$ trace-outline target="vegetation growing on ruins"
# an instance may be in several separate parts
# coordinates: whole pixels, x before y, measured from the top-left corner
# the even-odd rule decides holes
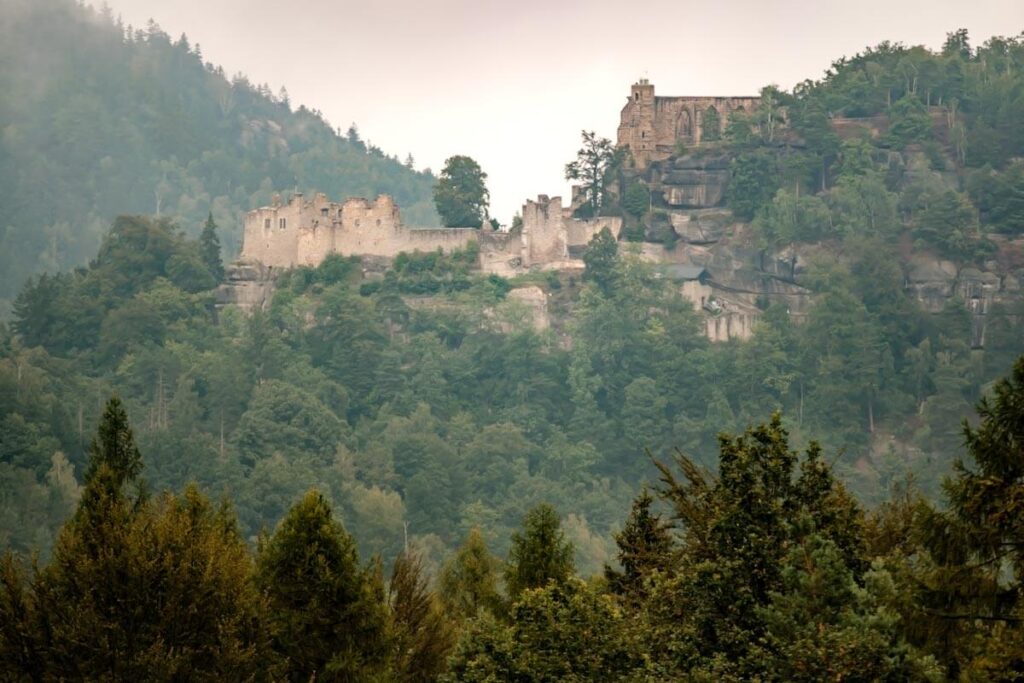
[[[448,227],[463,227],[480,228],[488,217],[489,195],[486,185],[487,174],[483,172],[478,163],[470,157],[458,155],[447,159],[433,191],[435,205],[444,225]]]

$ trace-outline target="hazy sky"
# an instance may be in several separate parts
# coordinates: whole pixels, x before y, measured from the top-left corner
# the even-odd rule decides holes
[[[886,40],[939,47],[948,31],[965,26],[976,45],[993,35],[1018,35],[1024,28],[1024,0],[648,0],[641,2],[523,0],[500,2],[493,0],[107,0],[124,21],[140,27],[151,17],[174,37],[183,32],[202,47],[205,59],[277,90],[285,85],[293,103],[321,110],[332,124],[343,129],[356,121],[364,139],[401,158],[411,151],[419,168],[440,169],[448,155],[469,154],[488,172],[493,214],[506,223],[528,196],[568,194],[562,168],[576,153],[581,128],[594,129],[614,140],[619,113],[633,81],[646,75],[663,95],[746,95],[771,82],[788,89],[803,79],[820,77],[833,60]]]

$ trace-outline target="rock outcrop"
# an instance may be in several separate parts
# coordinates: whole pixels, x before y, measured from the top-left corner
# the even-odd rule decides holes
[[[706,208],[720,206],[724,201],[726,188],[730,179],[729,160],[727,156],[706,157],[682,156],[651,168],[651,178],[653,187],[661,191],[665,203],[674,208]]]

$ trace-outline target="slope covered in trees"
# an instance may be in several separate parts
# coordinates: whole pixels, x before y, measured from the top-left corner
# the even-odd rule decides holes
[[[444,565],[433,590],[419,556],[406,550],[396,556],[389,581],[385,581],[379,556],[363,563],[353,539],[322,494],[312,489],[295,501],[271,534],[264,532],[254,554],[241,539],[229,500],[216,507],[194,486],[153,498],[144,483],[143,458],[120,400],[108,401],[92,443],[82,496],[47,563],[30,567],[9,553],[0,557],[0,672],[6,680],[229,678],[233,680],[436,681],[450,682],[699,680],[872,681],[1017,680],[1024,665],[1024,629],[1021,617],[1020,445],[1024,440],[1024,362],[1023,358],[979,405],[980,425],[963,427],[967,451],[947,481],[946,508],[940,511],[905,488],[875,510],[866,511],[834,477],[814,441],[803,453],[794,450],[778,416],[739,435],[721,434],[719,472],[715,475],[680,453],[673,463],[660,463],[658,499],[643,490],[616,538],[618,565],[587,581],[577,574],[562,523],[551,505],[540,504],[525,514],[502,571],[475,527]]]
[[[229,254],[238,253],[242,213],[270,201],[273,191],[297,187],[341,197],[393,194],[410,224],[438,225],[431,200],[432,174],[415,171],[360,139],[354,128],[343,136],[318,113],[302,107],[293,111],[284,91],[278,95],[203,61],[201,51],[184,37],[172,38],[155,26],[125,27],[107,11],[96,11],[73,0],[3,0],[0,4],[0,158],[0,302],[11,299],[28,275],[43,271],[53,273],[83,264],[93,255],[112,218],[123,213],[144,213],[172,217],[194,235],[212,211]]]
[[[905,286],[905,256],[943,248],[962,265],[987,261],[992,233],[1016,234],[979,208],[976,191],[1015,186],[1013,160],[989,158],[976,176],[947,139],[865,139],[820,146],[798,115],[802,92],[785,96],[786,118],[753,118],[724,132],[746,195],[752,237],[769,250],[797,241],[822,247],[803,275],[814,301],[798,323],[782,305],[767,306],[750,339],[711,344],[691,302],[629,247],[603,232],[587,248],[583,275],[532,274],[513,280],[473,273],[474,253],[402,254],[380,278],[365,278],[357,261],[337,257],[283,274],[267,311],[215,310],[211,293],[219,271],[217,210],[197,241],[168,217],[120,215],[104,235],[88,267],[33,279],[17,294],[11,326],[0,326],[0,546],[23,556],[42,551],[39,574],[8,561],[0,576],[0,652],[5,676],[167,678],[191,669],[234,680],[256,672],[298,680],[432,680],[450,653],[449,680],[670,680],[829,679],[856,675],[893,680],[986,677],[1020,668],[1018,432],[1024,368],[996,385],[1023,350],[1024,309],[1008,304],[990,312],[985,348],[971,348],[969,313],[961,300],[929,313]],[[986,51],[953,52],[927,57],[985,79],[1006,79],[1005,100],[972,100],[966,135],[1019,94],[1020,68],[991,73]],[[554,329],[538,330],[508,291],[525,283],[544,288],[557,314]],[[860,69],[888,82],[899,58],[868,68],[859,57],[810,89],[825,101]],[[915,112],[880,94],[872,111],[837,113],[883,115],[890,131]],[[930,508],[965,441],[961,419],[975,420],[942,510]],[[938,144],[935,161],[902,174],[894,160],[927,158],[927,142]],[[98,592],[88,588],[112,573],[126,578]],[[1003,126],[998,145],[1011,146],[1016,128]],[[200,491],[232,500],[234,506],[211,505]],[[118,43],[139,51],[154,38]]]

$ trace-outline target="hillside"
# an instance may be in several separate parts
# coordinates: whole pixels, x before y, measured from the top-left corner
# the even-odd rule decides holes
[[[270,202],[274,188],[317,189],[339,197],[393,194],[411,225],[437,225],[431,198],[432,174],[413,171],[375,147],[367,147],[353,130],[343,136],[315,110],[292,109],[285,96],[275,96],[240,75],[228,78],[220,68],[204,62],[200,51],[183,36],[174,40],[153,24],[145,28],[121,26],[111,15],[68,0],[1,0],[0,9],[0,143],[0,204],[4,209],[0,246],[0,310],[4,310],[28,275],[43,271],[53,273],[84,264],[96,251],[113,218],[120,214],[156,214],[173,219],[193,235],[212,210],[228,254],[237,253],[243,211]]]
[[[231,85],[182,41],[175,45],[154,26],[139,34],[70,3],[47,0],[5,8],[2,53],[32,68],[4,71],[1,86],[25,97],[3,100],[6,196],[22,222],[4,233],[3,273],[88,262],[27,280],[13,298],[10,324],[0,322],[0,679],[255,680],[495,681],[1014,680],[1024,668],[1024,459],[1024,37],[970,46],[965,32],[951,33],[941,51],[886,43],[836,63],[824,77],[787,92],[765,87],[753,109],[696,112],[646,156],[595,140],[590,190],[575,212],[603,227],[584,234],[555,201],[533,203],[510,232],[471,231],[456,250],[342,255],[333,239],[306,264],[242,262],[225,269],[212,221],[194,238],[202,218],[237,226],[240,209],[295,185],[344,194],[393,191],[409,222],[425,221],[431,180],[238,79]],[[561,229],[543,260],[483,258],[498,240],[536,245],[537,225]],[[347,230],[344,209],[318,197],[308,216]],[[295,196],[276,231],[284,236],[307,205]],[[658,102],[646,79],[632,103]],[[366,230],[402,231],[359,213]],[[258,237],[270,214],[252,216]]]

